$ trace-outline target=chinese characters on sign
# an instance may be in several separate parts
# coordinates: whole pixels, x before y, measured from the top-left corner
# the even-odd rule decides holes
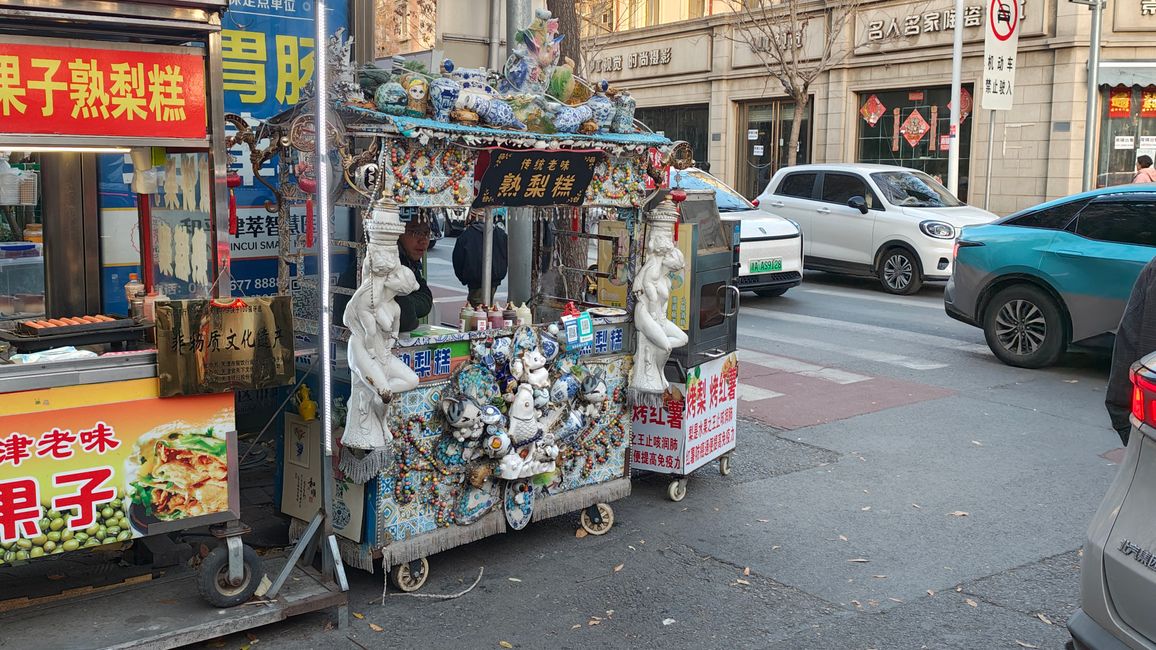
[[[446,379],[463,363],[469,360],[470,351],[468,343],[459,342],[412,351],[403,348],[395,350],[396,356],[412,369],[422,382],[438,381]]]
[[[591,71],[595,73],[606,73],[624,70],[624,62],[627,69],[643,68],[670,64],[672,60],[672,48],[668,47],[636,52],[632,52],[627,55],[617,55],[597,59],[591,63]]]
[[[250,104],[261,105],[269,99],[268,88],[272,87],[274,97],[279,104],[292,105],[299,101],[302,89],[311,81],[315,65],[314,38],[241,30],[226,29],[222,31],[223,90],[236,92],[242,106]],[[268,48],[272,44],[272,55]]]
[[[94,47],[77,47],[76,42],[47,39],[30,40],[0,36],[0,131],[36,134],[85,135],[137,137],[152,134],[178,138],[204,138],[206,134],[205,65],[201,50],[190,48],[119,49],[94,42]]]
[[[474,207],[513,206],[577,206],[583,203],[596,166],[603,155],[599,152],[539,151],[515,151],[491,150],[488,156],[479,156],[478,165],[484,169]]]
[[[917,37],[921,34],[955,30],[955,9],[937,11],[868,21],[866,38],[870,43],[892,39]],[[983,7],[979,5],[965,6],[963,26],[968,28],[983,26]]]
[[[981,96],[981,107],[990,110],[1008,110],[1012,109],[1018,42],[1021,24],[1020,6],[1016,0],[989,0],[985,31],[984,54],[984,84]]]
[[[733,353],[690,370],[685,386],[673,388],[661,407],[634,406],[630,460],[635,467],[685,475],[736,447],[737,387],[738,371],[737,358]]]
[[[291,299],[287,296],[241,298],[225,305],[209,300],[185,300],[157,304],[157,335],[158,367],[162,397],[275,387],[292,383],[294,375]]]
[[[1132,91],[1130,87],[1121,85],[1109,90],[1109,108],[1108,113],[1110,119],[1132,118]]]

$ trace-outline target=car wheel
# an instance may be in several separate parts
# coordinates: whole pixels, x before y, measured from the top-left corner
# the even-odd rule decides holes
[[[877,276],[886,292],[898,295],[909,295],[915,293],[921,288],[923,281],[918,259],[907,248],[896,247],[888,249],[881,257],[877,270]]]
[[[988,304],[983,316],[983,329],[989,347],[998,358],[1008,365],[1027,368],[1040,368],[1054,364],[1060,358],[1065,346],[1065,326],[1063,313],[1055,300],[1044,289],[1028,284],[1020,284],[999,291]]]
[[[754,291],[758,296],[766,298],[773,298],[783,296],[788,290],[788,288],[772,288],[770,289],[758,289]]]

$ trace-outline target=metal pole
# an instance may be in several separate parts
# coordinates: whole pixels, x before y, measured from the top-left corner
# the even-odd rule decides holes
[[[528,302],[531,298],[530,286],[533,263],[533,210],[525,208],[508,208],[506,224],[508,240],[508,290],[509,300],[517,303]],[[506,0],[506,22],[507,52],[511,51],[515,48],[517,32],[529,25],[533,18],[532,3],[528,0]]]
[[[1091,38],[1089,46],[1087,100],[1085,124],[1084,156],[1082,191],[1089,191],[1095,184],[1095,144],[1098,127],[1099,91],[1098,77],[1100,53],[1100,39],[1102,18],[1103,2],[1097,1],[1093,3],[1092,12]]]
[[[996,111],[988,110],[989,119],[988,150],[985,187],[984,202],[983,206],[984,210],[989,210],[989,206],[992,183],[992,171],[994,155],[995,123],[995,117]]]
[[[484,218],[482,256],[483,269],[482,270],[482,288],[483,302],[489,304],[492,299],[492,267],[493,245],[493,234],[494,222],[492,209],[486,209]]]
[[[949,130],[948,189],[953,195],[958,196],[961,98],[962,55],[963,39],[964,0],[955,0],[955,14],[953,49],[951,99]]]
[[[491,18],[489,38],[490,38],[489,49],[489,60],[488,65],[491,70],[497,71],[501,64],[500,58],[501,28],[501,4],[502,0],[490,0],[490,8]]]

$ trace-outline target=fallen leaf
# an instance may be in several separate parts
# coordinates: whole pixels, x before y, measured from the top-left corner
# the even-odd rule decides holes
[[[749,576],[751,572],[749,567],[745,567],[743,571],[743,576]]]
[[[771,548],[771,550],[776,550],[778,549],[782,547],[779,545],[773,545]]]
[[[606,610],[607,617],[611,617],[614,615],[615,611],[616,610]]]
[[[521,583],[522,581],[521,579],[513,577],[509,577],[508,579],[510,582]]]
[[[847,562],[852,563],[867,563],[871,560],[864,558],[855,558],[847,560]]]
[[[955,589],[955,590],[957,593],[961,593],[962,592],[962,588],[961,586],[957,586]]]
[[[849,541],[847,537],[844,535],[840,534],[838,537],[840,541],[844,541],[845,542]]]
[[[250,644],[242,644],[239,648],[239,650],[250,650],[251,647]]]
[[[969,513],[965,511],[957,511],[959,510],[948,513],[948,514],[955,517],[965,517],[969,516]]]
[[[634,551],[638,550],[632,545],[628,545],[628,549],[629,548],[633,551]]]
[[[965,603],[970,606],[974,608],[978,608],[978,604],[975,600],[968,598],[969,599],[965,599]]]
[[[589,626],[593,626],[598,625],[602,622],[600,620],[592,619],[586,624]]]
[[[583,528],[578,528],[575,533],[575,537],[580,539],[586,537],[589,533]]]
[[[975,440],[972,440],[971,443],[976,446],[981,447],[985,446],[980,442]]]
[[[871,510],[871,506],[866,506],[862,508],[861,507],[861,511],[869,511]]]
[[[354,611],[353,615],[355,618],[360,620],[365,618],[364,614],[355,612]]]
[[[574,629],[579,629],[583,626],[580,624],[576,624],[571,627],[572,631]]]
[[[335,627],[333,622],[328,620],[327,620],[323,628],[325,632],[326,631],[331,631],[336,628]]]
[[[1078,380],[1072,379],[1070,380],[1064,380],[1066,384],[1067,383],[1073,384],[1078,383]]]
[[[259,638],[254,634],[250,632],[247,632],[246,635],[250,642],[255,645],[259,642]]]
[[[916,503],[912,503],[912,506],[917,509],[922,509],[920,505]]]
[[[850,603],[854,605],[856,607],[860,608],[862,607],[861,603],[857,600],[851,600]]]
[[[1053,621],[1048,618],[1045,614],[1041,613],[1037,613],[1036,617],[1043,622],[1048,625],[1054,625]]]
[[[737,584],[746,585],[750,586],[750,582],[746,580],[742,579],[737,579],[736,582]]]
[[[925,592],[928,594],[928,595],[933,597],[935,594],[934,590],[930,590],[930,589]]]
[[[615,572],[620,572],[624,567],[624,563],[619,563],[621,564],[616,565],[613,570]]]
[[[53,581],[57,581],[62,579],[66,576],[54,574],[53,575],[49,575],[48,574],[47,579]]]
[[[1078,557],[1083,557],[1084,553],[1083,549],[1081,547],[1078,552]]]
[[[673,624],[677,622],[675,619],[671,618],[665,618],[667,619],[663,619],[662,623],[664,626],[668,626]]]
[[[889,601],[890,600],[897,603],[903,603],[904,601],[898,598],[893,597],[889,597]]]
[[[769,520],[767,519],[757,519],[758,522],[763,523],[769,523]]]
[[[369,627],[370,629],[375,632],[383,632],[384,628],[380,626],[370,622]]]
[[[509,649],[515,647],[510,642],[503,640],[499,641],[499,645],[503,648],[505,648]]]
[[[1020,640],[1015,640],[1016,644],[1023,648],[1034,649],[1038,648],[1039,646],[1028,643]]]
[[[886,575],[874,575],[871,577],[878,579],[885,579],[889,577]]]

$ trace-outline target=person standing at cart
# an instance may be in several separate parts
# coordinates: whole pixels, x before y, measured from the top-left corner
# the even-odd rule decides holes
[[[432,309],[433,302],[432,293],[423,274],[423,258],[429,246],[431,231],[429,223],[412,219],[407,222],[405,232],[398,238],[399,260],[412,271],[419,285],[419,289],[409,294],[395,298],[400,310],[400,332],[410,332],[417,328],[421,319],[427,316]],[[338,286],[349,289],[356,289],[357,267],[356,257],[353,257],[345,271],[339,276]],[[340,322],[351,297],[338,293],[334,299],[334,308],[335,322]]]
[[[486,212],[480,209],[471,210],[466,228],[457,238],[452,257],[454,271],[457,279],[469,289],[468,301],[470,305],[489,304],[507,273],[507,234],[503,229],[494,227],[492,234],[491,278],[490,295],[484,295],[483,284],[484,233]]]

